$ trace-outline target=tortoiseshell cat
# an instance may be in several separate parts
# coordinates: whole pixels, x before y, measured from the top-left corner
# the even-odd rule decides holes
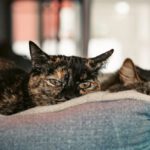
[[[1,81],[0,88],[0,114],[10,115],[18,112],[32,107],[39,106],[55,104],[66,101],[72,98],[94,91],[100,90],[100,85],[98,81],[97,83],[97,78],[98,72],[103,66],[105,62],[112,54],[114,50],[111,50],[96,57],[92,58],[84,58],[73,56],[68,57],[66,56],[58,55],[54,56],[50,56],[45,53],[34,43],[30,41],[29,43],[31,58],[32,65],[32,69],[30,73],[26,73],[26,72],[18,68],[11,62],[0,60],[0,83]]]

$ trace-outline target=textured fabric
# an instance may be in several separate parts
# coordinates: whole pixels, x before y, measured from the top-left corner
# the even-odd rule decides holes
[[[55,112],[64,110],[68,108],[72,107],[86,103],[92,102],[103,101],[113,101],[127,99],[134,99],[138,101],[145,101],[150,102],[150,96],[136,92],[137,91],[128,90],[130,91],[124,91],[115,93],[103,92],[96,92],[88,94],[85,95],[62,103],[55,105],[46,106],[42,107],[37,107],[24,111],[20,113],[14,115],[20,115],[33,114],[38,113],[36,114],[47,112]]]
[[[7,117],[0,117],[0,150],[150,150],[150,103],[145,101],[139,101],[131,99],[124,99],[124,100],[101,102],[96,102],[86,103],[76,106],[68,108],[62,111],[52,112],[47,112],[38,114],[18,115],[11,116]]]

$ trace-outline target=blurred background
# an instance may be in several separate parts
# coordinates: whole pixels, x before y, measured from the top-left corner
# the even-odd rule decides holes
[[[28,41],[31,40],[38,44],[45,52],[52,55],[59,54],[67,55],[68,56],[73,55],[87,57],[93,57],[113,48],[116,50],[108,63],[107,68],[103,71],[108,72],[112,72],[119,68],[125,58],[128,57],[132,58],[136,64],[146,69],[150,69],[150,0],[0,0],[0,57],[8,58],[15,61],[22,69],[29,70],[31,66],[29,59],[30,59]]]

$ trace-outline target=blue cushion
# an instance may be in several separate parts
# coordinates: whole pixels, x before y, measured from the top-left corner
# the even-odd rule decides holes
[[[81,104],[76,106],[67,108],[63,110],[55,112],[50,112],[40,113],[21,115],[17,115],[5,117],[0,117],[0,150],[150,150],[150,103],[145,101],[139,101],[132,99],[122,99],[122,100],[102,102],[101,101]]]

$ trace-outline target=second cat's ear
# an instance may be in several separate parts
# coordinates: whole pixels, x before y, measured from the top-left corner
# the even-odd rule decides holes
[[[88,66],[93,70],[97,70],[101,68],[105,63],[109,57],[113,54],[114,50],[112,49],[108,51],[93,58],[90,58],[88,61]]]
[[[119,71],[119,75],[120,79],[123,83],[125,85],[133,84],[139,82],[141,82],[141,80],[136,70],[136,68],[132,60],[128,58],[123,62],[123,64],[120,69]]]
[[[29,42],[29,46],[31,58],[32,63],[32,67],[36,67],[40,66],[45,63],[47,62],[45,61],[47,61],[49,56],[40,49],[34,42],[30,41]]]

